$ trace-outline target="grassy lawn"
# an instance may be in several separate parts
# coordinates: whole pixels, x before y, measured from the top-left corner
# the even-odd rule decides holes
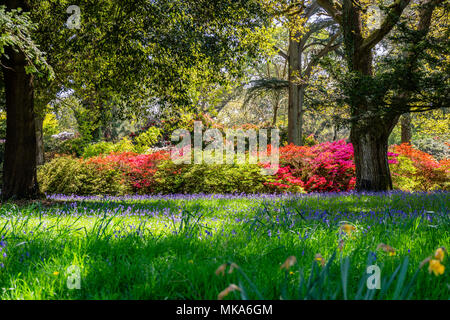
[[[25,205],[3,204],[0,209],[0,235],[2,239],[0,257],[0,299],[217,299],[219,293],[233,283],[241,288],[228,294],[224,299],[356,299],[449,299],[450,283],[447,254],[442,263],[446,268],[444,274],[437,276],[429,271],[428,262],[419,270],[420,263],[442,246],[447,248],[450,240],[449,193],[384,193],[380,194],[343,194],[280,196],[264,195],[247,196],[229,195],[208,195],[140,196],[119,198],[105,197],[75,197],[53,196],[51,205],[36,203]],[[381,268],[381,290],[369,290],[366,285],[367,266],[375,264]],[[81,285],[80,290],[68,288],[66,269],[73,265],[80,269]],[[296,262],[286,270],[280,268],[289,256],[296,256]],[[380,242],[395,248],[393,252],[382,250]],[[214,272],[224,263],[229,263],[222,274]],[[238,265],[229,273],[231,263]],[[320,252],[323,259],[314,260]]]

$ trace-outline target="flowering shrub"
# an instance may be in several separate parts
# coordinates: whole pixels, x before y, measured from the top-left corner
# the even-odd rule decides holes
[[[309,192],[336,192],[353,190],[356,182],[353,147],[351,143],[347,143],[343,140],[323,143],[309,146],[302,146],[288,145],[279,149],[280,155],[280,163],[281,167],[278,171],[274,182],[267,183],[275,188],[293,192],[298,192],[302,190]],[[397,154],[388,151],[389,163],[392,164],[397,163]]]
[[[154,176],[157,170],[157,166],[164,160],[169,159],[170,155],[166,150],[149,154],[137,154],[132,152],[118,153],[112,153],[106,156],[100,156],[91,158],[86,162],[97,164],[101,170],[106,170],[115,169],[122,173],[127,184],[131,187],[134,192],[141,193],[153,193],[155,186]]]
[[[285,187],[291,184],[292,186],[301,187],[308,192],[330,192],[345,191],[353,189],[355,184],[355,167],[353,161],[353,149],[352,145],[342,140],[341,141],[327,142],[311,146],[300,146],[290,145],[280,148],[280,163],[282,166],[277,174],[280,183]]]
[[[269,165],[263,163],[250,165],[224,164],[174,164],[170,159],[170,151],[163,150],[148,154],[139,154],[131,152],[113,153],[88,159],[76,159],[68,157],[60,157],[43,166],[40,170],[39,179],[44,192],[53,193],[101,194],[119,194],[130,192],[142,194],[161,193],[226,193],[243,192],[247,193],[272,192],[336,192],[353,190],[355,186],[355,170],[352,144],[341,141],[327,142],[310,146],[298,146],[290,145],[279,148],[280,165],[275,175],[261,175],[261,167]],[[393,146],[388,153],[394,188],[409,191],[425,191],[438,189],[449,190],[450,160],[446,159],[438,162],[430,155],[406,145]],[[268,155],[272,152],[269,144]]]
[[[304,193],[304,184],[301,178],[297,178],[292,175],[291,168],[288,166],[284,167],[280,167],[276,174],[274,178],[270,179],[270,181],[266,182],[265,185],[268,186],[270,190],[277,192],[277,191],[282,192],[297,192]]]
[[[415,149],[410,145],[406,143],[399,145],[395,145],[390,148],[398,155],[398,163],[391,164],[391,169],[394,188],[401,189],[407,191],[427,191],[439,189],[445,190],[449,190],[449,183],[450,179],[449,174],[449,160],[445,159],[440,161],[435,160],[431,155],[422,151]]]

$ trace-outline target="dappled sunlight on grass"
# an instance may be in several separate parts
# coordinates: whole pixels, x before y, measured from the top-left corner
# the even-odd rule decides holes
[[[323,291],[325,297],[343,298],[339,290],[341,259],[350,257],[352,281],[348,283],[348,292],[355,292],[369,257],[381,265],[386,276],[393,273],[406,256],[410,260],[407,273],[410,278],[423,260],[441,246],[448,246],[449,240],[448,193],[424,194],[394,193],[390,195],[357,195],[259,196],[173,196],[165,198],[118,199],[60,199],[50,207],[37,204],[21,206],[10,204],[3,205],[0,210],[0,228],[5,256],[1,258],[0,279],[0,298],[5,299],[180,299],[215,299],[228,283],[242,281],[250,298],[278,299],[282,295],[286,298],[295,298],[301,273],[310,274],[315,255],[320,253],[325,262],[336,253],[336,258],[329,267],[330,286],[334,292]],[[411,291],[412,298],[447,298],[448,271],[436,278],[424,268],[418,273],[415,290]],[[68,290],[66,283],[66,268],[72,265],[80,267],[82,283],[80,290]],[[248,278],[239,278],[239,272],[218,277],[214,273],[218,266],[226,262],[235,262]],[[296,256],[297,264],[285,276],[280,267],[288,256]],[[388,244],[395,250],[391,254],[380,249],[380,243]],[[238,290],[229,294],[229,298],[238,298],[243,293]]]

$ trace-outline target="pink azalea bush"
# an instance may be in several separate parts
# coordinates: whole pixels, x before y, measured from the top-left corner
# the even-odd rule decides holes
[[[280,148],[280,168],[278,171],[274,182],[269,182],[270,185],[278,189],[283,189],[287,191],[293,191],[299,187],[308,192],[336,192],[353,190],[356,183],[353,146],[341,139],[341,141],[327,142],[310,146],[296,146],[292,144]],[[397,163],[396,154],[389,152],[389,163]]]

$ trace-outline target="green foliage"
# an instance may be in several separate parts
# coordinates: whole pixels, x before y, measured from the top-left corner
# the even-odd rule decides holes
[[[51,149],[51,151],[53,151],[59,154],[74,155],[78,157],[80,157],[81,156],[86,145],[86,140],[81,137],[63,141],[56,141],[55,145],[55,149]]]
[[[0,116],[0,139],[2,139],[2,140],[6,138],[6,113],[1,111]],[[3,169],[4,155],[5,143],[1,142],[0,145],[0,185],[4,184],[3,183]]]
[[[50,136],[59,133],[59,125],[58,121],[53,113],[47,113],[44,118],[43,123],[43,135],[46,136]]]
[[[82,156],[84,158],[88,158],[96,156],[103,154],[108,154],[113,151],[114,147],[114,143],[110,142],[102,141],[97,143],[91,144],[85,147]]]
[[[403,190],[416,191],[421,190],[423,185],[421,180],[417,179],[417,175],[418,169],[414,165],[413,161],[409,158],[405,156],[399,156],[397,164],[390,165],[395,167],[395,172],[392,172],[392,179],[393,185],[395,189]]]
[[[340,261],[336,263],[336,252],[334,252],[328,261],[323,266],[317,261],[312,262],[310,274],[306,276],[303,269],[298,270],[300,281],[294,295],[286,289],[293,286],[292,281],[289,280],[289,268],[286,267],[284,281],[281,282],[281,294],[280,298],[283,300],[334,300],[338,297],[342,297],[345,300],[357,300],[410,299],[413,294],[413,289],[420,268],[405,282],[408,269],[409,260],[407,256],[398,264],[394,272],[387,276],[380,267],[380,286],[383,290],[369,289],[367,285],[368,274],[367,273],[367,268],[375,263],[373,253],[368,255],[366,270],[363,271],[358,282],[358,286],[352,286],[354,291],[348,294],[348,284],[350,273],[350,257],[341,257]],[[238,268],[238,276],[241,292],[241,299],[248,300],[248,292],[254,292],[258,299],[265,300],[259,290],[242,269]],[[337,276],[337,263],[340,264],[340,280]],[[351,279],[356,282],[357,278]]]
[[[255,164],[247,164],[243,165],[231,164],[175,164],[169,160],[159,165],[158,170],[155,174],[155,178],[157,182],[156,191],[163,193],[256,193],[267,191],[264,183],[269,181],[269,177],[261,174],[261,167]]]
[[[144,153],[151,147],[156,143],[161,135],[161,131],[159,128],[155,127],[150,127],[148,130],[142,133],[137,137],[135,139],[135,152],[140,153]]]
[[[78,132],[83,140],[85,144],[89,143],[95,139],[98,134],[99,124],[97,112],[93,110],[79,106],[74,111],[74,115],[76,119]]]
[[[134,146],[129,138],[125,137],[117,143],[103,141],[86,146],[83,151],[82,158],[89,158],[103,154],[108,154],[112,152],[130,152],[134,150]]]
[[[38,168],[38,181],[42,192],[52,194],[56,193],[61,194],[71,194],[94,195],[105,194],[120,195],[128,192],[125,184],[122,184],[122,179],[121,175],[118,171],[105,169],[99,170],[97,166],[93,164],[89,164],[78,159],[66,156],[58,157]]]
[[[0,9],[0,58],[5,54],[5,48],[11,46],[21,51],[25,56],[28,62],[26,68],[27,72],[36,73],[42,71],[46,73],[50,79],[54,77],[54,72],[51,66],[47,63],[44,52],[41,51],[31,37],[31,31],[36,30],[37,25],[32,22],[27,12],[23,12],[21,8],[7,11],[5,6],[1,4]]]
[[[303,145],[306,146],[310,147],[316,145],[320,143],[315,139],[315,138],[313,134],[312,134],[308,136],[303,135],[305,136],[301,137],[303,138]]]

